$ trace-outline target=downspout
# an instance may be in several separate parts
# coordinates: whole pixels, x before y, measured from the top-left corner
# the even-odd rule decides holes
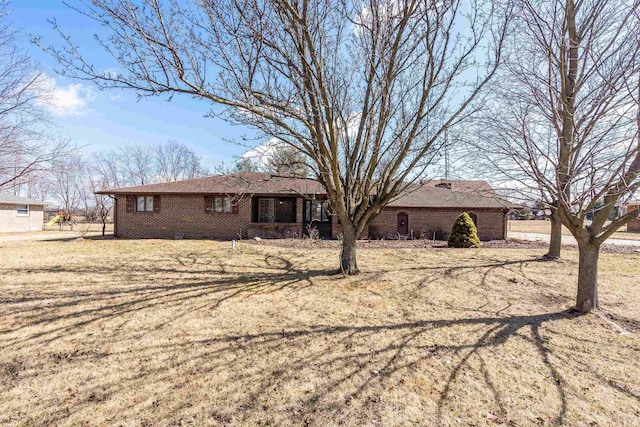
[[[117,228],[117,199],[116,197],[112,195],[108,195],[109,198],[113,199],[114,206],[113,209],[113,217],[114,229],[113,233],[114,237],[118,237]]]

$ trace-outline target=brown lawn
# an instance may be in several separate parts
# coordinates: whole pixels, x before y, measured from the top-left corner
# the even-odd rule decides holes
[[[541,220],[510,220],[508,223],[508,231],[518,232],[535,233],[549,234],[551,226],[549,221]],[[627,232],[626,224],[613,234],[611,238],[617,239],[640,240],[640,233],[634,232]],[[571,232],[565,227],[562,227],[562,235],[570,236]]]
[[[561,262],[538,262],[539,249],[360,249],[358,258],[364,274],[346,279],[330,274],[337,261],[338,248],[292,249],[241,242],[233,252],[229,243],[202,241],[71,240],[67,241],[0,242],[0,425],[368,425],[555,425],[630,426],[640,424],[640,255],[602,254],[601,297],[608,316],[632,333],[622,333],[600,314],[580,316],[568,312],[575,290],[577,252],[567,249]]]

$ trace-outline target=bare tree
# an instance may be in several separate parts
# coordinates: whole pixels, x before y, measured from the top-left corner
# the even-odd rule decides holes
[[[102,236],[105,236],[106,232],[106,226],[109,215],[113,207],[113,200],[110,196],[101,194],[96,194],[97,191],[104,190],[109,188],[109,182],[103,179],[103,178],[91,176],[89,179],[90,188],[94,198],[94,206],[96,217],[100,220]]]
[[[63,158],[59,159],[56,163],[51,172],[50,177],[52,181],[51,193],[56,199],[70,220],[74,216],[82,204],[83,194],[86,194],[86,161],[80,154],[68,154]]]
[[[307,177],[310,172],[307,159],[305,157],[299,150],[287,145],[282,145],[277,147],[270,157],[267,160],[267,168],[271,171],[279,175],[299,177]]]
[[[130,144],[120,148],[118,152],[118,158],[127,178],[128,185],[144,185],[156,182],[155,175],[156,170],[153,160],[155,157],[155,152],[151,146],[140,144]]]
[[[193,151],[184,145],[176,141],[169,141],[166,143],[158,146],[155,153],[156,175],[156,179],[160,182],[171,182],[180,180],[191,179],[207,175],[208,171],[201,165],[201,158],[196,155]]]
[[[257,172],[262,171],[258,165],[255,160],[249,157],[242,157],[242,156],[238,158],[232,168],[231,172]],[[223,174],[228,172],[223,165],[220,171]]]
[[[308,156],[319,181],[323,184],[342,226],[341,270],[346,274],[357,273],[356,240],[385,206],[422,175],[440,145],[444,129],[455,127],[477,108],[480,94],[498,67],[507,24],[505,2],[455,0],[443,2],[411,0],[310,0],[306,1],[204,0],[196,2],[143,0],[139,1],[94,0],[77,2],[76,10],[98,22],[110,35],[99,43],[115,60],[120,73],[104,72],[85,60],[79,47],[61,32],[65,45],[61,48],[45,47],[64,67],[63,75],[94,81],[102,88],[129,88],[144,96],[185,94],[225,107],[223,118],[259,130],[266,140],[278,139]]]
[[[506,176],[523,197],[541,198],[552,211],[552,240],[548,256],[560,256],[561,224],[567,227],[578,242],[580,256],[576,308],[586,313],[598,305],[597,270],[600,245],[615,231],[632,217],[633,212],[607,222],[616,205],[632,194],[640,184],[640,145],[638,141],[638,101],[633,95],[640,88],[638,79],[640,75],[638,35],[640,31],[638,12],[640,3],[636,0],[556,0],[537,4],[522,0],[514,25],[506,66],[496,81],[495,96],[487,103],[485,120],[481,124],[485,144],[481,144],[481,149],[494,168]]]
[[[94,165],[96,172],[100,177],[101,181],[106,183],[106,188],[119,188],[134,184],[130,183],[128,174],[121,162],[120,151],[103,151],[97,153]]]
[[[260,172],[271,173],[284,176],[303,177],[308,177],[310,174],[310,168],[308,159],[297,149],[287,144],[277,141],[269,141],[266,143],[248,151],[238,158],[235,166],[235,170],[241,172]]]
[[[190,179],[207,175],[208,171],[202,164],[201,158],[196,155],[191,149],[176,141],[170,141],[155,148],[149,145],[137,144],[131,144],[112,151],[100,152],[97,156],[97,160],[95,166],[103,182],[107,183],[108,188],[118,188],[135,185],[141,185],[160,182],[169,182],[186,179]]]
[[[17,194],[25,183],[27,175],[36,171],[48,169],[53,161],[69,149],[69,142],[63,140],[53,141],[44,132],[48,124],[42,106],[47,97],[44,75],[25,53],[15,46],[15,32],[7,25],[1,22],[8,13],[8,2],[0,0],[0,190],[13,190]]]

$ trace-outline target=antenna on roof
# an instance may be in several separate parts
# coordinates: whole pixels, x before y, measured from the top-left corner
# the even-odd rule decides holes
[[[444,145],[444,150],[445,170],[445,181],[449,181],[449,157],[448,136],[448,127],[445,127],[444,138],[445,138]]]

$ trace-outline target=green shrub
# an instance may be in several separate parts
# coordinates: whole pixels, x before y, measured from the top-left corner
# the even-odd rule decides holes
[[[480,241],[478,237],[476,226],[470,216],[464,211],[456,220],[452,228],[452,230],[448,240],[448,247],[461,248],[480,247]]]

